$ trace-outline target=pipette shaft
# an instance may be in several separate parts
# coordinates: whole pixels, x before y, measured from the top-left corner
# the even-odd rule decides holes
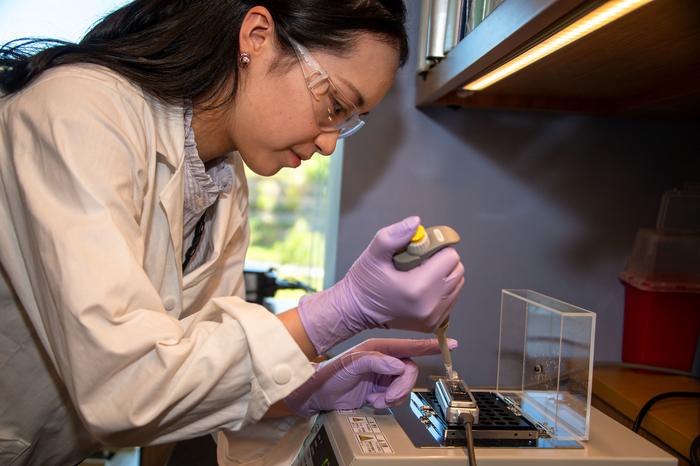
[[[450,350],[448,346],[447,337],[446,332],[449,325],[449,319],[447,319],[441,325],[435,332],[438,339],[439,344],[441,351],[442,358],[448,380],[453,378],[453,368]]]

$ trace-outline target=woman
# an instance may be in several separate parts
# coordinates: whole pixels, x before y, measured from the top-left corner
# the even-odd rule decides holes
[[[276,316],[243,300],[242,266],[248,242],[247,193],[243,165],[266,177],[285,167],[296,167],[314,153],[332,154],[337,140],[361,128],[361,117],[382,99],[407,54],[403,4],[399,0],[279,1],[210,0],[190,1],[136,0],[104,18],[78,44],[56,43],[37,52],[32,44],[3,47],[0,57],[0,206],[0,261],[2,265],[0,329],[0,464],[73,464],[101,445],[136,445],[172,441],[222,429],[252,432],[263,419],[371,403],[379,407],[401,402],[416,379],[410,356],[438,352],[434,341],[371,341],[317,367],[308,361],[363,329],[382,327],[432,331],[446,318],[463,282],[463,267],[455,250],[446,249],[409,273],[394,270],[390,256],[407,244],[420,221],[415,216],[382,229],[342,280],[328,290],[303,298],[297,308]]]

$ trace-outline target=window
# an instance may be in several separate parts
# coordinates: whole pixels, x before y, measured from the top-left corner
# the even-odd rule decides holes
[[[339,141],[337,150],[333,156],[325,157],[317,154],[296,169],[283,169],[272,177],[260,177],[247,170],[250,196],[249,214],[250,218],[251,241],[246,260],[247,269],[262,270],[275,268],[280,277],[298,280],[319,291],[333,283],[336,232],[339,197],[340,169],[342,165],[342,141]],[[280,290],[271,304],[274,310],[283,310],[295,306],[298,299],[306,291],[298,289],[294,290]]]

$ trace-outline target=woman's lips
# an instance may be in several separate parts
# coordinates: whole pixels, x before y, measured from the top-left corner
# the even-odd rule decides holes
[[[291,164],[293,168],[296,168],[300,166],[302,161],[302,158],[294,152],[295,151],[290,150],[291,158]]]

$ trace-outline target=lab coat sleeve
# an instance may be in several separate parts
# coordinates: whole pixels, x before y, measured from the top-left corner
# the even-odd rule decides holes
[[[124,82],[111,85],[89,75],[65,80],[59,76],[43,79],[13,98],[13,118],[9,123],[11,173],[3,173],[3,180],[15,179],[16,187],[5,181],[8,196],[17,196],[11,213],[34,302],[26,304],[37,308],[47,336],[47,349],[74,404],[90,432],[103,443],[115,445],[156,443],[196,436],[219,429],[239,430],[259,420],[271,405],[284,397],[314,373],[311,365],[279,320],[259,305],[250,304],[237,297],[212,298],[201,310],[180,321],[166,314],[157,291],[144,271],[144,228],[140,224],[153,144],[149,140],[149,108],[142,96]]]

